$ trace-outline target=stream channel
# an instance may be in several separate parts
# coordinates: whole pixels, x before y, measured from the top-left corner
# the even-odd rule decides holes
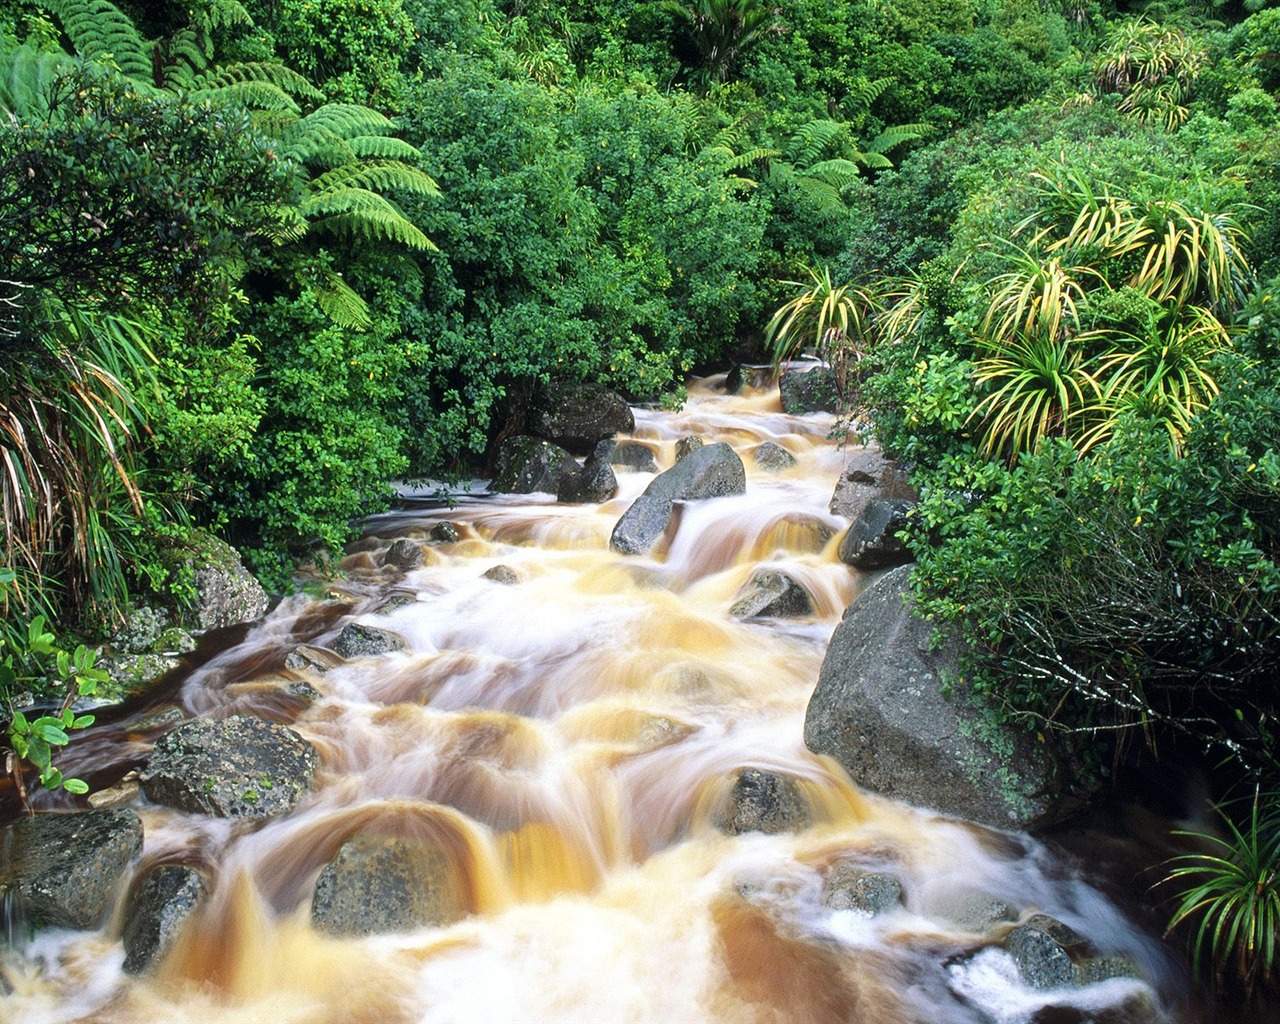
[[[665,542],[648,557],[611,552],[611,529],[654,474],[618,470],[619,493],[601,505],[559,505],[548,495],[459,494],[453,506],[418,504],[370,520],[325,596],[290,596],[226,648],[195,659],[166,697],[189,715],[256,715],[291,725],[319,751],[314,789],[289,813],[259,823],[199,817],[135,799],[146,829],[142,864],[197,864],[212,876],[212,894],[162,962],[139,978],[122,973],[121,912],[99,932],[46,931],[18,948],[0,1014],[8,1024],[196,1022],[776,1022],[780,1024],[1039,1024],[1043,1022],[1184,1022],[1185,980],[1163,947],[1092,884],[1084,866],[1027,835],[991,831],[861,792],[835,762],[808,752],[802,740],[803,717],[829,639],[847,604],[871,581],[836,557],[845,521],[828,510],[846,456],[829,435],[833,417],[780,413],[776,386],[725,394],[722,377],[695,383],[681,413],[637,409],[635,436],[668,468],[681,436],[731,443],[747,466],[747,494],[687,503]],[[356,834],[425,839],[444,849],[463,916],[450,925],[359,937],[332,935],[311,926],[311,901],[319,871]],[[977,893],[1066,922],[1107,952],[1132,956],[1146,980],[1116,978],[1063,992],[1031,990],[992,937],[955,922],[956,894]],[[748,768],[795,778],[813,823],[797,833],[727,835],[716,825],[737,775]],[[69,771],[106,784],[145,760],[153,739],[108,722],[75,739],[63,758]],[[324,645],[353,619],[401,634],[409,650],[348,661],[324,673],[283,669],[285,656],[300,643]],[[902,902],[877,916],[823,905],[823,877],[841,860],[893,874],[902,884]],[[810,592],[815,613],[803,618],[738,620],[728,610],[759,567],[783,568]],[[419,540],[427,562],[405,575],[383,565],[381,556],[396,537]],[[799,461],[781,472],[760,470],[750,456],[766,440],[782,445]],[[319,699],[293,700],[280,679],[309,682]],[[460,530],[454,543],[429,540],[431,528],[446,519]],[[512,570],[506,583],[482,575],[500,564]]]

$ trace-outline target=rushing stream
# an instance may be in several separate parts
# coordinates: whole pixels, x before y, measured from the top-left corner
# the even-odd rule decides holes
[[[1007,1024],[1047,1021],[1178,1020],[1179,978],[1161,950],[1082,877],[1033,839],[969,826],[860,792],[835,763],[807,752],[802,721],[827,642],[845,607],[868,582],[835,556],[844,521],[827,511],[844,455],[828,437],[830,417],[782,415],[774,387],[727,396],[715,378],[699,385],[681,414],[638,410],[636,434],[667,468],[682,435],[732,443],[747,467],[747,494],[686,504],[671,542],[649,558],[610,552],[611,527],[653,475],[619,470],[620,493],[602,506],[555,504],[548,496],[462,495],[453,508],[420,507],[372,519],[327,597],[290,597],[234,644],[189,672],[171,699],[192,715],[254,714],[290,724],[320,751],[314,790],[290,813],[259,824],[202,818],[136,800],[146,828],[143,865],[177,861],[207,868],[214,881],[211,898],[158,969],[139,979],[123,974],[119,916],[100,933],[48,932],[11,954],[0,1019],[15,1024],[79,1021],[124,1022],[701,1022]],[[467,917],[449,926],[360,938],[337,938],[311,928],[309,907],[318,872],[346,840],[358,833],[428,838],[445,847]],[[1116,978],[1067,993],[1038,993],[1020,984],[1010,958],[956,924],[947,910],[966,891],[1057,916],[1108,951],[1132,955],[1151,984]],[[798,834],[726,836],[713,824],[738,772],[749,767],[799,778],[814,824]],[[285,655],[300,643],[323,645],[353,619],[400,633],[409,651],[353,660],[323,674],[283,669]],[[902,882],[903,904],[874,917],[822,905],[822,876],[836,860],[891,870]],[[813,596],[816,613],[804,619],[737,621],[727,612],[754,569],[783,565]],[[145,758],[152,735],[106,725],[75,741],[65,757],[70,772],[110,780]],[[380,554],[398,537],[422,540],[428,562],[405,575],[383,567]],[[749,456],[766,439],[788,448],[798,465],[766,474]],[[279,685],[281,677],[308,681],[321,695],[310,704]],[[460,528],[456,543],[427,541],[432,526],[446,519]],[[498,564],[514,570],[513,586],[482,576]],[[1161,1007],[1141,1019],[1115,1007]]]

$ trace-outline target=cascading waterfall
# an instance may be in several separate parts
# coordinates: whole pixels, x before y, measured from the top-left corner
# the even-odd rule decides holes
[[[670,467],[676,438],[691,434],[734,445],[748,469],[747,495],[685,504],[674,537],[653,557],[619,556],[607,546],[612,526],[653,475],[619,471],[619,495],[600,506],[559,506],[544,496],[459,495],[453,508],[417,508],[372,519],[327,598],[289,597],[238,642],[190,672],[175,699],[191,715],[250,714],[288,723],[316,747],[321,763],[312,792],[288,814],[254,824],[203,818],[138,801],[146,832],[143,862],[199,864],[212,876],[212,894],[159,967],[139,979],[122,974],[118,918],[97,933],[50,931],[9,953],[0,1017],[15,1024],[181,1020],[265,1022],[681,1021],[1008,1024],[1034,1021],[1045,1006],[1076,1006],[1078,1021],[1137,1000],[1161,1020],[1176,1021],[1177,980],[1156,943],[1033,839],[959,823],[860,792],[837,764],[804,748],[801,724],[827,642],[845,607],[868,581],[835,557],[842,520],[826,511],[844,456],[828,436],[830,417],[781,415],[774,390],[727,396],[714,379],[697,387],[682,414],[638,410],[635,436]],[[356,834],[427,840],[443,853],[460,919],[446,926],[358,938],[333,936],[311,926],[310,904],[319,871]],[[951,921],[946,911],[957,893],[975,891],[1054,916],[1138,962],[1149,983],[1116,978],[1067,993],[1038,993],[1022,985],[1005,953]],[[798,833],[726,835],[713,824],[738,772],[749,767],[796,778],[813,823]],[[409,642],[407,651],[350,661],[321,674],[283,669],[285,655],[301,642],[323,645],[353,619],[397,632]],[[851,858],[901,879],[903,904],[874,917],[822,905],[822,876],[834,862]],[[727,610],[759,566],[785,567],[813,596],[814,614],[798,620],[736,621]],[[150,741],[106,725],[72,744],[66,759],[73,773],[106,778],[145,758]],[[379,554],[399,537],[423,540],[427,562],[405,575],[383,567]],[[774,474],[754,468],[749,452],[768,439],[791,451],[798,465]],[[458,541],[426,543],[433,524],[457,523]],[[308,703],[279,681],[306,679],[321,695]],[[514,586],[482,575],[499,564],[514,572]]]

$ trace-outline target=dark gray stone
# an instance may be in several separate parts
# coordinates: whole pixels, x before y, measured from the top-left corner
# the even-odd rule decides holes
[[[572,503],[599,503],[609,500],[617,492],[618,486],[616,476],[607,458],[615,443],[609,440],[600,442],[593,453],[588,457],[582,467],[561,477],[557,492],[558,501]]]
[[[697,500],[746,493],[745,469],[740,458],[729,444],[721,442],[696,448],[672,467],[653,479],[644,494],[680,500]]]
[[[634,415],[622,397],[596,384],[559,382],[541,399],[539,408],[532,417],[532,433],[568,450],[581,454],[587,453],[600,441],[621,433],[631,433],[635,427]]]
[[[109,645],[112,651],[119,654],[141,654],[149,651],[154,643],[159,639],[167,624],[167,611],[143,605],[130,610],[124,623],[111,635]]]
[[[291,728],[253,718],[234,716],[223,719],[196,718],[159,738],[142,776],[143,790],[151,801],[187,811],[223,817],[261,818],[289,810],[310,786],[317,760],[315,750]]]
[[[490,484],[490,490],[500,493],[557,493],[561,477],[576,470],[577,464],[568,451],[545,440],[522,435],[508,439],[500,446],[494,477]]]
[[[460,537],[460,531],[456,524],[448,521],[443,521],[434,525],[430,531],[429,535],[432,540],[444,543],[455,543],[459,541]]]
[[[1117,977],[1141,978],[1136,962],[1126,956],[1101,956],[1087,939],[1060,921],[1048,915],[1037,914],[1011,931],[1004,941],[1004,948],[1014,960],[1025,983],[1033,988],[1044,989],[1085,985]]]
[[[872,499],[841,540],[839,554],[840,560],[853,567],[866,571],[889,568],[911,562],[914,556],[896,534],[906,527],[908,514],[914,506],[914,502],[900,499]]]
[[[628,509],[619,520],[611,534],[610,545],[611,549],[623,554],[641,554],[647,552],[665,532],[674,514],[674,502],[671,498],[642,494]]]
[[[774,442],[768,441],[758,446],[753,454],[753,459],[756,465],[768,472],[779,472],[795,466],[798,460],[788,450]]]
[[[730,608],[730,615],[737,619],[800,617],[812,614],[813,606],[809,594],[800,584],[787,574],[776,570],[762,569],[755,572],[745,588],[742,595]]]
[[[609,454],[609,460],[612,465],[636,471],[647,472],[657,472],[658,466],[654,453],[647,445],[637,442],[623,442],[616,445]]]
[[[182,927],[198,907],[206,894],[207,884],[204,875],[196,869],[179,865],[164,865],[154,869],[135,887],[128,904],[122,938],[126,956],[122,968],[128,974],[140,974],[159,961],[172,946]]]
[[[841,404],[834,373],[824,366],[809,370],[789,369],[783,372],[779,381],[779,389],[782,408],[785,413],[798,415],[816,412],[836,413],[840,411]]]
[[[0,832],[0,894],[9,889],[16,898],[18,912],[34,925],[86,929],[96,928],[110,910],[116,890],[130,863],[140,854],[143,843],[143,825],[137,814],[125,808],[64,814],[44,814],[19,819]]]
[[[392,543],[383,558],[383,564],[404,572],[408,572],[420,567],[424,562],[425,556],[419,545],[412,540],[405,538],[399,538]]]
[[[335,639],[332,646],[334,651],[342,657],[348,659],[376,656],[407,649],[407,644],[403,637],[392,631],[356,622],[352,622],[344,626]]]
[[[500,564],[492,567],[482,574],[483,578],[505,585],[514,585],[519,583],[519,575],[509,566]]]
[[[810,810],[794,780],[777,774],[756,769],[745,769],[738,774],[728,802],[716,817],[714,823],[723,832],[733,835],[756,831],[773,834],[803,830],[811,824]]]
[[[411,594],[399,593],[390,596],[375,608],[375,615],[387,615],[401,608],[417,603],[417,597]]]
[[[1018,916],[1015,908],[1000,898],[981,890],[960,888],[947,894],[932,907],[932,912],[944,918],[966,932],[983,934],[1000,924],[1013,921]]]
[[[872,916],[885,912],[900,902],[902,897],[902,887],[898,879],[887,873],[871,871],[848,862],[841,862],[835,866],[825,880],[822,899],[824,906],[834,910],[852,910]]]
[[[411,840],[362,835],[345,842],[335,859],[323,869],[317,881],[312,906],[312,922],[319,930],[338,935],[364,935],[452,923],[467,912],[448,856],[444,850]]]
[[[831,640],[806,715],[804,738],[811,751],[835,757],[862,788],[896,799],[1001,828],[1021,829],[1047,819],[1055,805],[1052,765],[1044,751],[1020,732],[1009,734],[1013,757],[999,757],[973,735],[980,717],[963,689],[946,698],[941,693],[941,676],[956,672],[960,648],[954,641],[935,648],[933,625],[916,617],[906,601],[911,568],[906,565],[883,575],[847,609]]]

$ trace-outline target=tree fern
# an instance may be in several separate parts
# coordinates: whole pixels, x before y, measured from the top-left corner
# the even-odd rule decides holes
[[[833,155],[841,155],[852,146],[852,136],[846,123],[828,119],[820,119],[808,123],[800,127],[788,142],[785,151],[788,160],[800,167],[807,167]]]
[[[140,83],[151,84],[153,80],[151,46],[143,40],[130,18],[108,0],[47,0],[46,7],[57,15],[77,54],[92,61],[115,66],[126,76]]]
[[[48,110],[50,90],[53,84],[72,65],[72,58],[63,53],[42,51],[31,45],[27,44],[0,53],[0,107],[18,118],[45,114]]]
[[[340,327],[357,330],[366,330],[373,322],[368,303],[346,283],[339,274],[331,270],[326,270],[310,283],[318,307]]]
[[[379,159],[416,161],[422,156],[418,149],[404,140],[391,136],[369,135],[360,135],[346,140],[346,145],[355,157],[361,159]]]
[[[425,196],[438,196],[439,191],[435,181],[427,174],[400,161],[384,160],[380,161],[357,161],[330,170],[313,179],[308,189],[315,194],[323,194],[344,187],[354,187],[374,191],[396,191]]]
[[[335,188],[306,198],[299,207],[301,213],[308,218],[314,230],[336,234],[359,240],[389,241],[414,249],[435,249],[434,245],[423,232],[409,221],[394,203],[376,192],[359,188]]]

